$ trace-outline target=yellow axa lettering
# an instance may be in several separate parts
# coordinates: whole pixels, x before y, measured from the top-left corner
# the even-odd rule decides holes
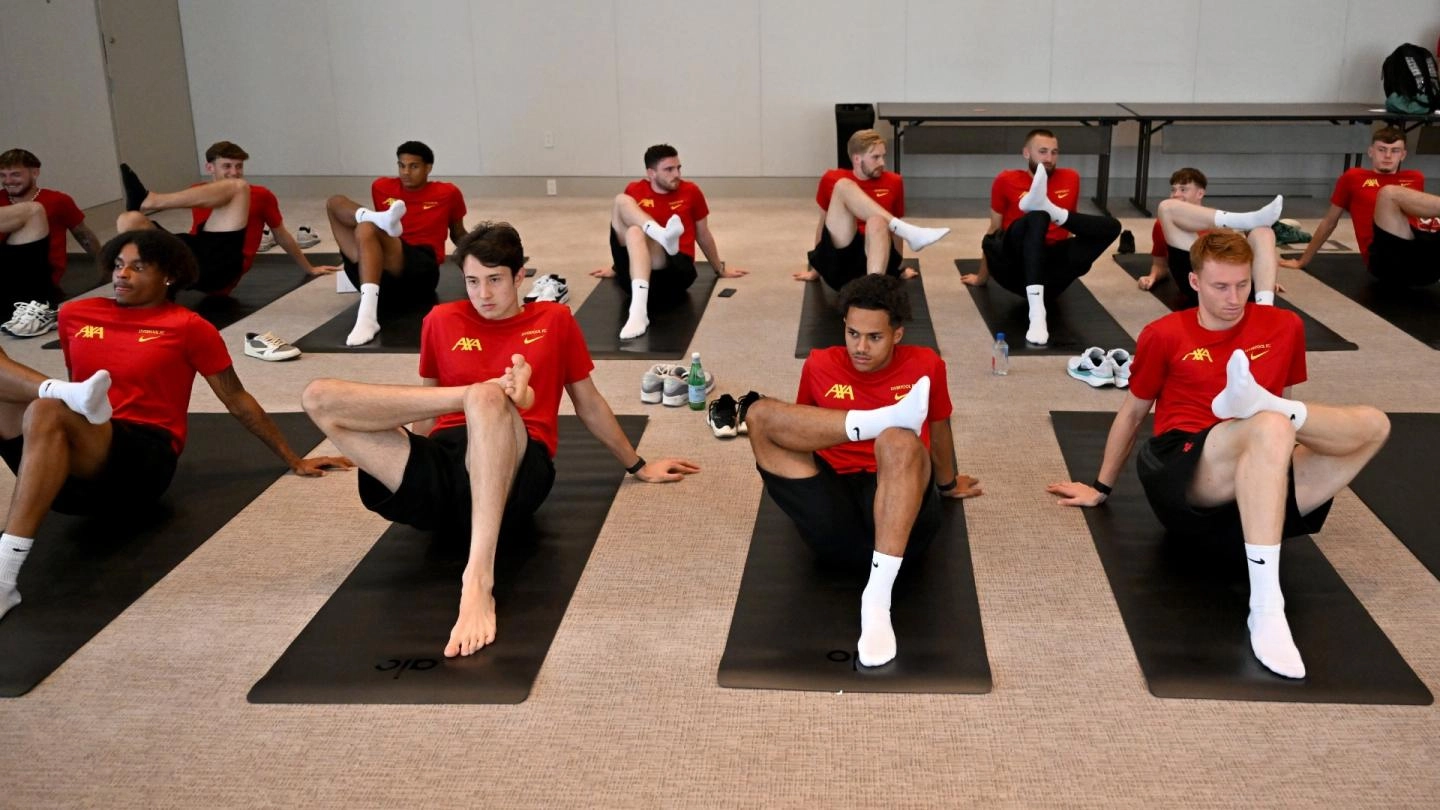
[[[654,200],[649,198],[645,198],[638,201],[639,206],[643,208],[654,208],[655,204]]]
[[[392,197],[388,197],[384,202],[387,209],[393,206],[400,199]]]
[[[1202,360],[1206,362],[1213,362],[1213,359],[1208,349],[1204,348],[1196,348],[1185,355],[1183,359],[1199,361]]]
[[[460,337],[452,346],[452,351],[482,351],[481,341],[478,338]]]
[[[80,328],[75,334],[76,338],[97,339],[104,339],[104,328],[99,326],[85,325]]]
[[[1374,178],[1370,178],[1363,181],[1362,187],[1369,188],[1377,188],[1381,186],[1378,180]]]
[[[825,398],[844,399],[854,400],[854,394],[852,385],[840,384],[833,384],[825,394]]]

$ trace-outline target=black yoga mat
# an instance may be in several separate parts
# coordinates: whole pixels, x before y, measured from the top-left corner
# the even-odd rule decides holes
[[[625,473],[612,456],[572,415],[560,419],[555,485],[530,527],[508,528],[499,541],[496,565],[497,638],[493,644],[468,657],[445,659],[443,650],[456,617],[460,578],[467,551],[465,538],[440,537],[395,523],[377,542],[263,678],[248,693],[251,703],[372,704],[514,704],[527,698]],[[644,431],[646,416],[620,416],[620,424],[634,443]]]
[[[1369,272],[1359,254],[1320,254],[1314,256],[1305,270],[1331,288],[1433,349],[1440,349],[1440,284],[1412,287],[1382,285]]]
[[[1046,347],[1027,346],[1024,336],[1028,326],[1028,305],[1024,297],[1010,292],[991,279],[987,285],[967,288],[993,339],[994,333],[1005,332],[1011,356],[1039,356],[1076,355],[1091,347],[1110,349],[1121,348],[1133,352],[1135,342],[1078,279],[1056,298],[1047,303],[1047,322],[1050,339]],[[980,261],[976,259],[961,259],[954,262],[962,275],[978,272]]]
[[[1440,446],[1440,413],[1390,413],[1391,432],[1388,442],[1354,480],[1349,487],[1434,576],[1440,579],[1440,486],[1433,472],[1436,448]]]
[[[991,678],[979,612],[962,502],[943,499],[945,518],[940,532],[921,559],[905,563],[894,587],[892,621],[897,637],[898,657],[879,668],[861,667],[857,661],[860,597],[866,581],[866,569],[852,572],[819,567],[790,520],[765,493],[761,500],[727,642],[717,675],[721,687],[797,690],[803,691],[980,694],[991,691]]]
[[[257,255],[251,270],[244,275],[229,297],[209,296],[195,290],[184,290],[177,295],[176,302],[194,311],[218,329],[224,329],[253,314],[316,278],[299,269],[288,255]],[[310,254],[312,262],[318,264],[333,264],[338,262],[338,254]],[[45,343],[43,349],[59,349],[59,340]]]
[[[359,294],[350,294],[354,303],[322,325],[293,343],[303,351],[315,353],[419,353],[421,328],[424,318],[435,303],[459,300],[466,297],[464,277],[455,264],[447,261],[440,265],[440,274],[434,298],[407,302],[402,305],[387,306],[385,296],[381,296],[381,309],[379,319],[382,327],[378,337],[369,343],[353,347],[345,346],[345,340],[354,326],[359,305]]]
[[[1158,697],[1328,703],[1430,705],[1431,694],[1308,536],[1285,539],[1280,571],[1289,624],[1308,672],[1304,679],[1292,680],[1270,673],[1252,655],[1246,625],[1249,587],[1242,547],[1168,538],[1149,506],[1135,473],[1132,453],[1111,497],[1101,507],[1084,510],[1085,518],[1151,693]],[[1102,412],[1051,412],[1052,423],[1072,480],[1091,481],[1100,465],[1113,414]],[[1147,418],[1140,429],[1142,438],[1152,435],[1152,420]]]
[[[1301,319],[1304,326],[1307,351],[1352,351],[1358,349],[1357,345],[1347,340],[1282,297],[1277,295],[1275,306],[1296,313]],[[1176,284],[1188,284],[1188,280],[1170,277],[1162,280],[1150,289],[1149,293],[1164,304],[1173,312],[1193,306],[1179,290]],[[1115,254],[1113,258],[1132,278],[1138,279],[1148,275],[1152,257],[1148,254]]]
[[[575,313],[591,356],[596,359],[681,359],[686,357],[695,331],[705,312],[718,278],[708,262],[698,262],[697,279],[688,290],[686,299],[668,308],[651,308],[649,330],[637,339],[622,341],[617,336],[628,317],[629,294],[613,278],[603,279],[594,289]]]
[[[795,358],[807,358],[812,349],[844,345],[844,322],[836,308],[837,294],[822,282],[806,282],[795,351]],[[939,351],[923,282],[923,275],[904,281],[912,312],[911,318],[905,322],[903,343],[928,347]],[[901,266],[919,268],[918,259],[904,259]]]
[[[0,620],[0,696],[15,697],[30,691],[286,472],[284,465],[229,414],[190,414],[188,442],[169,490],[154,507],[131,514],[86,518],[53,513],[47,516],[18,579],[23,602]],[[303,413],[272,414],[294,450],[304,453],[324,437]]]

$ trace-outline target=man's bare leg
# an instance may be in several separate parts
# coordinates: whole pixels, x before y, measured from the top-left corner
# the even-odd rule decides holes
[[[22,202],[0,207],[0,232],[7,235],[5,241],[11,245],[27,244],[45,239],[49,234],[48,220],[43,206],[35,202]]]
[[[1181,250],[1189,250],[1196,239],[1198,232],[1219,227],[1240,227],[1236,225],[1221,225],[1220,221],[1234,222],[1243,221],[1260,223],[1249,226],[1248,241],[1254,254],[1252,273],[1257,304],[1272,305],[1276,288],[1278,255],[1272,226],[1274,221],[1263,222],[1273,214],[1277,220],[1283,203],[1283,198],[1277,196],[1268,206],[1253,212],[1229,213],[1176,199],[1162,200],[1157,207],[1157,217],[1167,244]],[[1177,279],[1176,283],[1189,284],[1188,279]]]
[[[374,340],[380,330],[378,319],[378,304],[381,278],[383,273],[400,274],[404,268],[403,245],[398,237],[404,231],[401,221],[406,209],[403,201],[398,201],[384,212],[375,212],[342,195],[335,195],[327,200],[326,209],[332,232],[343,255],[358,266],[361,299],[355,325],[346,339],[347,346],[359,346]]]
[[[860,663],[866,666],[880,666],[893,659],[897,651],[897,643],[890,617],[893,586],[931,474],[929,453],[917,435],[902,428],[888,428],[876,439],[877,487],[874,504],[875,544],[870,575],[861,600],[861,633],[857,646]]]
[[[1377,195],[1373,219],[1375,226],[1396,237],[1407,240],[1413,239],[1409,218],[1423,218],[1440,217],[1440,196],[1435,195],[1396,185],[1382,187]]]
[[[914,225],[890,214],[862,190],[857,183],[849,178],[843,178],[834,185],[830,205],[826,212],[826,227],[830,232],[836,247],[847,247],[856,232],[854,220],[865,221],[867,233],[875,229],[872,220],[878,218],[883,224],[884,229],[901,237],[912,250],[917,252],[939,240],[949,233],[950,228],[927,228]],[[850,222],[842,224],[843,215],[848,215]],[[870,257],[867,242],[867,270]]]

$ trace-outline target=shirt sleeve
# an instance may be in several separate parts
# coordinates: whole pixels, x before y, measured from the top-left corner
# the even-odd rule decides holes
[[[1166,376],[1165,359],[1168,354],[1163,339],[1151,325],[1142,330],[1137,343],[1137,347],[1133,356],[1129,390],[1133,395],[1142,400],[1155,400],[1163,386]]]
[[[896,217],[903,218],[905,214],[905,197],[903,176],[896,174],[895,193],[896,198],[892,214]]]
[[[1065,172],[1059,185],[1061,189],[1069,190],[1069,194],[1064,195],[1063,199],[1055,200],[1054,195],[1055,188],[1051,187],[1049,191],[1051,198],[1061,207],[1072,212],[1077,210],[1080,193],[1080,180],[1078,172],[1071,170]]]
[[[448,222],[454,222],[463,219],[467,212],[466,204],[463,195],[457,186],[452,185],[450,189],[451,201],[451,215]]]
[[[197,315],[193,315],[187,320],[185,340],[185,349],[187,360],[197,373],[205,378],[221,372],[234,364],[219,332],[214,326]]]
[[[61,194],[57,211],[58,218],[61,225],[67,230],[73,229],[83,223],[85,218],[83,213],[69,195]]]
[[[372,209],[379,210],[384,207],[383,205],[385,197],[381,187],[384,178],[377,178],[372,184],[371,190],[372,202]]]
[[[1350,206],[1352,193],[1352,187],[1349,179],[1353,176],[1350,170],[1341,175],[1337,182],[1330,201],[1333,205],[1348,210]]]
[[[420,378],[431,379],[439,379],[439,371],[433,349],[435,344],[434,333],[437,328],[437,319],[433,311],[423,319],[422,326],[418,371]]]
[[[930,351],[932,368],[929,373],[931,380],[929,407],[927,421],[938,421],[949,418],[954,410],[948,390],[947,368],[945,362],[936,354]]]
[[[691,184],[694,196],[692,211],[693,218],[696,222],[707,218],[710,212],[706,198],[698,185]]]
[[[1150,253],[1151,257],[1164,258],[1168,258],[1168,245],[1164,238],[1162,226],[1157,219],[1153,225],[1152,236],[1152,247]]]
[[[589,377],[593,371],[594,365],[585,343],[582,331],[573,316],[567,311],[564,316],[565,344],[564,361],[565,365],[563,378],[567,386]]]
[[[1286,385],[1291,386],[1304,382],[1308,377],[1306,358],[1304,328],[1303,323],[1298,316],[1292,316],[1292,325],[1290,342],[1292,347],[1292,358]]]
[[[817,402],[812,394],[813,381],[812,368],[815,363],[820,362],[819,350],[812,350],[802,367],[801,376],[796,396],[796,404],[814,406]]]
[[[992,184],[990,205],[991,211],[1003,215],[1007,209],[1007,203],[1004,184],[1005,172],[998,174]]]
[[[251,202],[257,205],[258,211],[252,213],[252,218],[256,216],[262,220],[264,224],[272,229],[283,226],[283,219],[278,205],[278,201],[275,195],[267,189],[255,189]]]
[[[828,210],[833,192],[835,181],[832,175],[828,170],[820,179],[817,187],[816,198],[817,205],[823,210]]]

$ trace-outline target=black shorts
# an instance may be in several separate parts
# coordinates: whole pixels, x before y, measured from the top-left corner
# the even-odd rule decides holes
[[[651,272],[649,300],[652,306],[667,307],[677,304],[688,297],[687,292],[698,276],[694,257],[682,252],[667,257],[666,267]],[[619,239],[613,228],[608,228],[615,282],[621,285],[626,295],[630,292],[631,281],[628,249]]]
[[[195,234],[181,233],[176,236],[188,246],[197,259],[200,275],[191,288],[207,293],[222,292],[233,288],[245,271],[243,250],[246,230],[212,232],[203,230]]]
[[[1212,427],[1197,433],[1175,430],[1153,437],[1141,444],[1137,461],[1137,471],[1148,500],[1161,523],[1173,534],[1201,539],[1244,540],[1238,505],[1234,502],[1215,507],[1203,508],[1189,504],[1187,494],[1200,460],[1205,442]],[[1307,515],[1301,515],[1297,502],[1292,464],[1288,474],[1286,510],[1282,536],[1287,538],[1317,532],[1324,524],[1333,501],[1326,501]]]
[[[865,247],[865,235],[858,231],[850,244],[843,248],[836,248],[827,226],[825,227],[815,248],[807,253],[808,265],[818,272],[825,283],[837,291],[848,282],[867,274],[867,259]],[[902,257],[891,241],[885,274],[897,277],[901,274]]]
[[[1189,306],[1198,306],[1198,293],[1191,284],[1189,276],[1193,270],[1190,251],[1167,245],[1168,255],[1168,267],[1171,279]]]
[[[1374,238],[1369,251],[1368,268],[1377,279],[1385,283],[1408,286],[1417,286],[1431,284],[1440,279],[1440,232],[1422,231],[1411,227],[1411,239],[1404,239],[1375,226]]]
[[[440,277],[439,262],[431,246],[412,244],[401,240],[403,259],[402,268],[399,273],[382,272],[380,283],[380,306],[382,310],[394,305],[409,306],[419,303],[433,304]],[[358,289],[361,283],[358,262],[342,256],[343,270],[353,285]]]
[[[358,477],[359,494],[365,507],[387,519],[424,530],[468,531],[471,519],[470,477],[465,465],[467,430],[463,425],[435,431],[428,437],[409,434],[409,455],[399,491],[392,492],[372,476],[362,470]],[[544,444],[530,436],[506,502],[502,525],[529,517],[542,505],[553,484],[555,473],[553,463]]]
[[[824,459],[814,455],[818,475],[801,479],[784,478],[758,468],[766,490],[779,507],[796,525],[803,539],[821,562],[843,566],[868,566],[875,548],[873,511],[877,482],[876,473],[837,474]],[[904,553],[904,559],[913,560],[920,556],[938,533],[943,519],[939,493],[931,474]]]
[[[15,304],[38,301],[55,307],[63,296],[52,280],[53,270],[49,263],[49,237],[32,242],[17,244],[0,242],[0,307],[6,308],[4,318],[9,316],[9,308]]]
[[[53,511],[75,515],[88,515],[119,510],[127,511],[158,500],[171,483],[178,459],[171,434],[159,427],[112,419],[112,437],[110,449],[103,468],[95,478],[87,479],[68,477],[51,507]],[[17,473],[24,450],[23,435],[0,441],[0,455],[13,472]]]

